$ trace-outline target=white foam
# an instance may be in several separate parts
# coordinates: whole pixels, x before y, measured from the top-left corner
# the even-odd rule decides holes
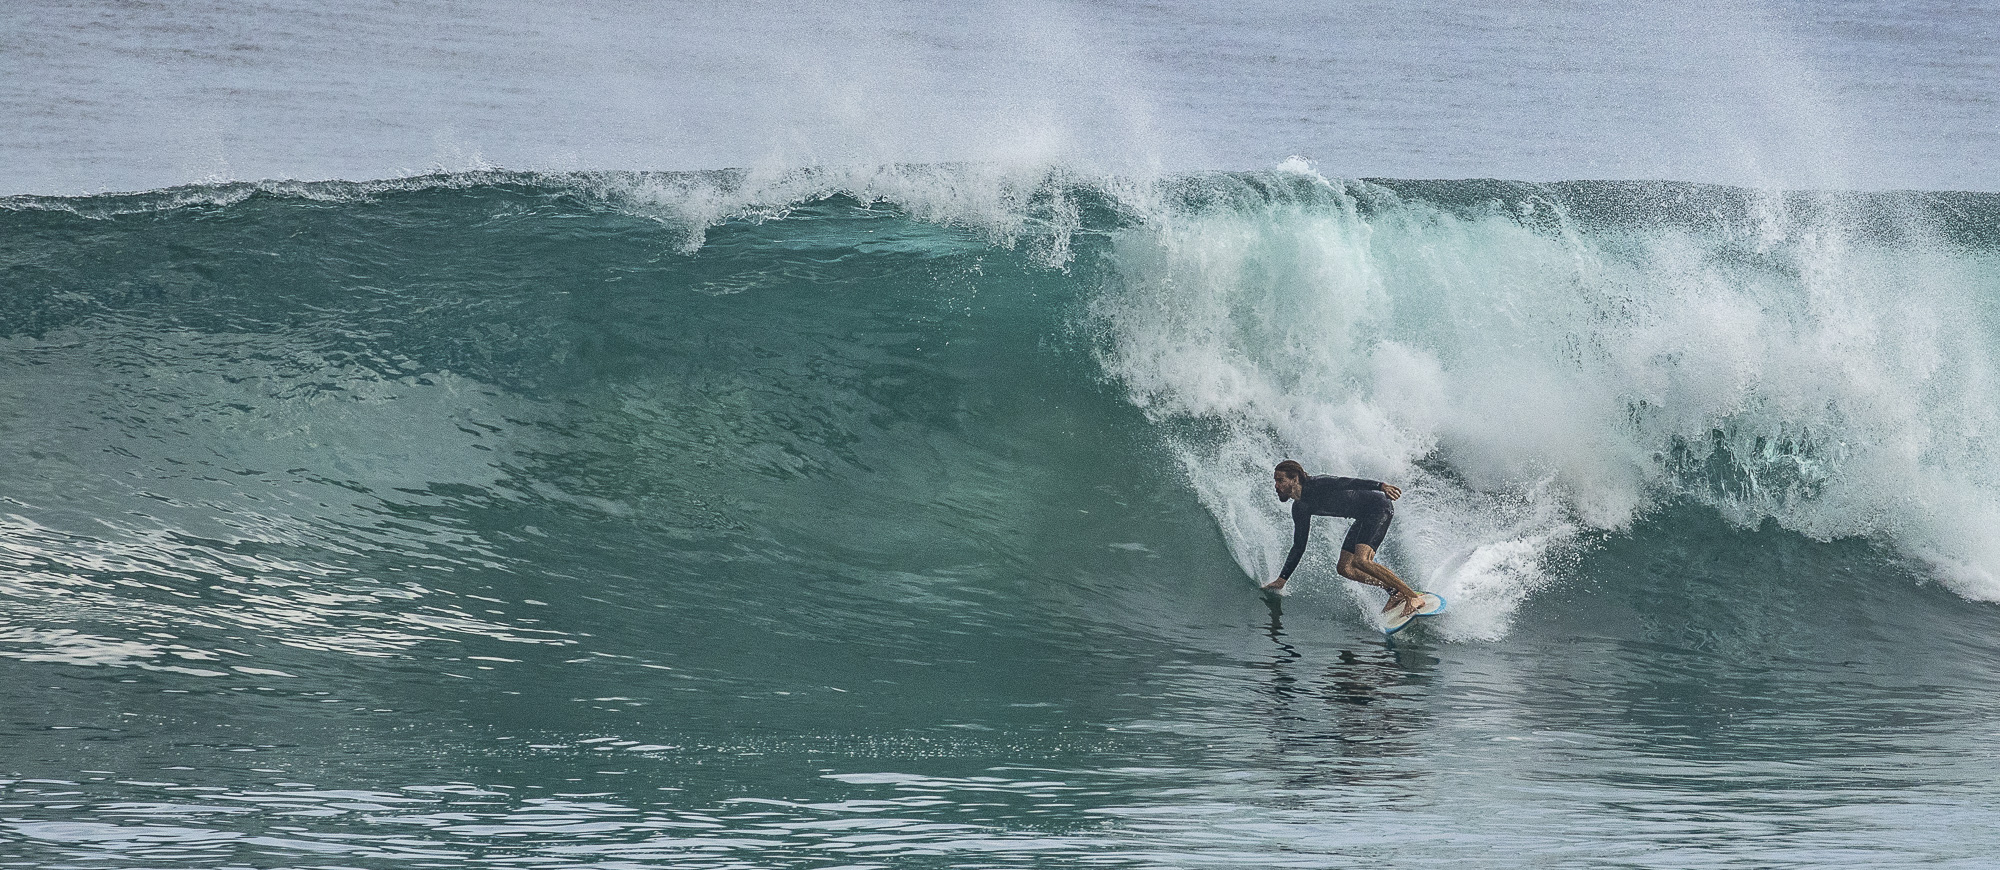
[[[1105,188],[1132,187],[1133,183],[1104,178],[1085,178],[1054,163],[932,165],[843,165],[711,173],[601,173],[545,177],[549,182],[571,186],[627,212],[653,219],[677,231],[683,251],[692,252],[703,244],[707,230],[733,220],[777,220],[802,205],[844,195],[867,205],[890,204],[916,220],[972,230],[988,242],[1010,247],[1031,240],[1047,265],[1061,266],[1071,258],[1070,243],[1082,220],[1076,197],[1082,183]]]
[[[1289,543],[1289,521],[1268,487],[1270,465],[1289,456],[1313,471],[1386,479],[1407,489],[1383,558],[1408,578],[1453,600],[1443,628],[1460,638],[1500,637],[1514,611],[1591,530],[1619,530],[1667,499],[1691,494],[1745,525],[1768,517],[1814,538],[1873,536],[1936,567],[1938,577],[1966,597],[2000,601],[2000,546],[1990,542],[2000,514],[2000,468],[1984,441],[2000,428],[1989,296],[2000,283],[1996,257],[1932,243],[1913,225],[1887,241],[1848,230],[1836,207],[1801,216],[1770,196],[1747,224],[1583,226],[1562,214],[1458,213],[1369,190],[1372,199],[1393,203],[1364,214],[1337,184],[1319,200],[1158,214],[1117,236],[1113,256],[1121,279],[1093,307],[1106,339],[1101,359],[1144,410],[1174,436],[1182,465],[1248,575],[1268,582]],[[1316,178],[1309,165],[1288,163],[1285,173]]]

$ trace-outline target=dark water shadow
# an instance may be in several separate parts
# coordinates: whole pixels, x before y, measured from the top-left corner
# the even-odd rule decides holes
[[[1815,541],[1768,524],[1758,529],[1733,528],[1704,507],[1685,505],[1666,510],[1626,535],[1611,538],[1581,566],[1579,579],[1537,598],[1507,643],[1521,651],[1522,715],[1529,727],[1597,735],[1643,756],[1722,765],[1805,764],[1824,777],[1859,763],[1877,785],[1898,780],[1897,765],[1879,766],[1880,760],[1964,751],[1966,734],[1982,731],[2000,710],[2000,644],[1993,642],[2000,609],[1966,600],[1928,579],[1924,571],[1877,544],[1864,540]],[[1730,788],[1728,776],[1684,782],[1688,788]],[[1629,777],[1631,772],[1605,767],[1606,777]],[[1922,785],[1922,775],[1912,773],[1907,785]]]

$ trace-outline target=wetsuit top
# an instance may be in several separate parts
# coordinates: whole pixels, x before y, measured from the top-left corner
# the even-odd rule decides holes
[[[1382,511],[1387,499],[1381,493],[1381,481],[1326,475],[1319,476],[1307,475],[1302,482],[1301,496],[1294,501],[1291,509],[1295,527],[1293,544],[1280,576],[1288,579],[1303,556],[1307,545],[1311,517],[1315,515],[1356,518],[1373,515]]]

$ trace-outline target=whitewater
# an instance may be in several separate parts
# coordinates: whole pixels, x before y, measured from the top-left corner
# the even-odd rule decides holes
[[[557,11],[244,1],[115,10],[82,1],[3,13],[0,183],[0,863],[26,867],[1661,867],[1985,867],[2000,846],[1994,766],[2000,588],[2000,194],[1991,191],[1988,12],[1715,3],[1691,10],[1378,4],[1327,11],[1080,6],[768,8],[728,22],[594,3]],[[1264,596],[1291,538],[1268,474],[1280,458],[1404,488],[1382,561],[1453,606],[1390,641],[1373,624],[1382,596],[1333,574],[1342,522],[1323,522],[1286,595]]]

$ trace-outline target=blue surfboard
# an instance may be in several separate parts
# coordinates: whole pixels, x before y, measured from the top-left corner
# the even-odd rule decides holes
[[[1392,636],[1413,622],[1417,618],[1437,615],[1446,609],[1447,603],[1442,597],[1434,593],[1420,592],[1427,605],[1409,616],[1393,617],[1385,617],[1382,629],[1385,635]]]

